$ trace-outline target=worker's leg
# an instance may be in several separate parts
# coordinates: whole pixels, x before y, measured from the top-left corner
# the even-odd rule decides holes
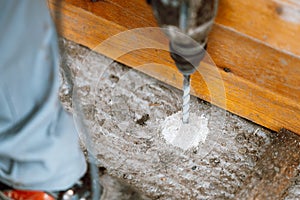
[[[85,173],[86,167],[84,156],[79,147],[78,141],[72,118],[62,108],[58,98],[58,57],[56,36],[46,4],[43,0],[29,0],[25,1],[13,0],[0,0],[0,125],[0,181],[15,188],[22,189],[47,190],[62,190],[71,186]]]

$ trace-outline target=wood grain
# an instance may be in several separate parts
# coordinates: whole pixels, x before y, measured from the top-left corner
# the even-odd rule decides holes
[[[281,128],[285,128],[300,134],[300,105],[298,104],[300,96],[300,54],[298,46],[300,39],[298,35],[292,35],[300,27],[297,23],[284,20],[279,17],[275,18],[274,9],[275,3],[288,4],[288,0],[269,1],[257,0],[259,7],[254,3],[237,0],[233,1],[221,0],[219,12],[214,28],[209,37],[208,52],[212,59],[217,64],[216,68],[208,55],[199,68],[198,72],[192,76],[192,83],[194,94],[216,105],[264,126],[277,131]],[[63,36],[67,38],[155,77],[176,87],[181,88],[182,78],[174,66],[174,64],[167,51],[168,47],[168,42],[165,36],[161,32],[151,29],[127,32],[127,36],[109,38],[130,29],[143,27],[156,26],[153,18],[151,9],[142,1],[133,1],[109,0],[92,3],[86,0],[67,0],[63,3],[62,16]],[[54,11],[58,9],[54,0],[49,0],[50,8]],[[296,10],[298,5],[289,4]],[[255,19],[255,23],[247,22]],[[263,34],[268,30],[266,38]],[[262,21],[259,16],[265,16]],[[156,63],[156,65],[149,65],[149,63]],[[237,10],[240,4],[241,9]]]
[[[227,27],[256,39],[281,51],[300,56],[300,14],[300,5],[298,1],[288,0],[258,0],[254,1],[234,0],[220,0],[219,11],[216,19],[216,23],[221,24]]]

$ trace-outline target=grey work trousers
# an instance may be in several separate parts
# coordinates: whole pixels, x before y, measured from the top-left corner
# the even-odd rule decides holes
[[[43,190],[63,190],[74,184],[86,171],[86,162],[78,143],[78,136],[74,127],[72,117],[63,110],[58,98],[59,80],[58,57],[59,59],[56,33],[45,0],[0,0],[0,181],[10,186],[20,189]]]

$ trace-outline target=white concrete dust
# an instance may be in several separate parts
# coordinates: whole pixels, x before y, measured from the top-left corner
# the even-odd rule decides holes
[[[167,143],[171,144],[180,148],[184,150],[187,150],[193,147],[197,147],[198,146],[200,142],[204,143],[209,132],[208,125],[208,120],[204,115],[198,116],[194,113],[190,113],[190,119],[188,124],[183,124],[182,121],[181,116],[182,118],[182,112],[180,111],[166,118],[164,122],[162,124],[162,133]]]

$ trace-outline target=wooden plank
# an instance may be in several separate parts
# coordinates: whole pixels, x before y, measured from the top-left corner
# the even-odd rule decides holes
[[[241,0],[219,0],[220,7],[216,21],[218,23],[254,38],[274,47],[294,54],[300,56],[300,43],[293,41],[300,41],[300,25],[300,6],[299,2],[291,0],[258,0],[254,2]],[[110,0],[100,1],[96,3],[92,3],[88,1],[76,0],[66,0],[71,4],[117,24],[129,29],[141,27],[145,27],[156,26],[156,22],[153,17],[148,5],[146,5],[144,1],[134,1]]]
[[[65,0],[65,2],[94,14],[95,15],[105,19],[109,21],[124,27],[127,29],[130,29],[142,27],[156,26],[156,22],[153,20],[149,20],[149,18],[152,18],[152,12],[149,12],[149,6],[143,1],[132,1],[116,0],[112,0],[98,1],[97,3],[93,3],[87,0],[83,1],[84,0]]]
[[[245,35],[246,31],[240,32],[223,24],[215,24],[209,39],[208,52],[217,65],[216,69],[211,63],[203,62],[199,68],[199,72],[192,77],[192,83],[194,94],[212,103],[264,126],[277,131],[283,127],[300,134],[300,107],[298,103],[300,95],[300,59],[296,56],[291,56],[291,52],[287,53],[271,47],[276,44],[269,44]],[[116,37],[108,42],[102,43],[107,39],[117,34],[132,28],[153,26],[155,22],[152,16],[152,11],[145,3],[137,1],[136,7],[131,6],[132,2],[124,3],[120,0],[98,2],[93,4],[88,1],[78,0],[66,0],[62,9],[63,24],[64,30],[63,35],[67,38],[123,63],[136,68],[176,87],[181,88],[182,78],[174,66],[174,64],[167,51],[159,50],[168,48],[168,42],[166,38],[161,32],[153,31],[133,31],[128,36]],[[55,1],[50,0],[50,6],[52,10],[56,10]],[[222,0],[220,10],[221,16],[225,14],[221,7],[227,8]],[[151,49],[143,48],[151,46],[160,47],[157,49]],[[140,49],[126,53],[135,46]],[[149,67],[148,63],[158,63],[158,65]],[[295,43],[288,39],[287,44]],[[136,8],[144,10],[137,13]],[[100,44],[102,48],[94,48]]]
[[[295,101],[299,100],[300,94],[300,59],[289,55],[265,45],[257,42],[249,38],[225,28],[222,26],[215,26],[214,30],[211,35],[210,42],[208,48],[209,53],[218,67],[222,68],[226,68],[234,75],[247,80],[254,84],[272,91],[284,96],[295,100]]]

